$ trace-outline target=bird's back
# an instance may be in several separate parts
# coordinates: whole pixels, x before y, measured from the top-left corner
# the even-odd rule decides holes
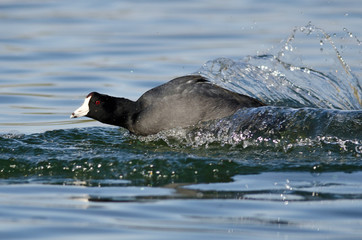
[[[143,94],[136,103],[144,110],[136,117],[134,124],[134,131],[146,135],[156,133],[162,130],[178,127],[186,127],[196,124],[201,121],[205,121],[222,118],[231,115],[239,109],[246,107],[257,107],[265,105],[253,98],[233,92],[217,86],[211,83],[201,76],[195,75],[177,78],[150,90]]]

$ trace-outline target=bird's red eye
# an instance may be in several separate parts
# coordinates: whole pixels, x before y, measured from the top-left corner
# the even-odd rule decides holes
[[[99,105],[101,103],[98,99],[95,103],[97,105]]]

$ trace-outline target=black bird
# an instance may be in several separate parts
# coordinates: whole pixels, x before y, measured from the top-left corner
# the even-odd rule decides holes
[[[73,112],[70,117],[75,118],[85,116],[89,117],[104,123],[123,127],[127,129],[132,133],[138,135],[148,135],[157,133],[163,130],[171,129],[177,127],[186,127],[194,125],[199,122],[223,118],[231,115],[241,108],[245,108],[265,106],[265,104],[251,97],[239,94],[220,87],[213,84],[203,77],[198,75],[190,75],[176,78],[166,83],[152,89],[144,93],[137,101],[105,95],[95,92],[88,94],[82,106]]]

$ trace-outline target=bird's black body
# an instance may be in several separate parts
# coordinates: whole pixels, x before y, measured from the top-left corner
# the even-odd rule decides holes
[[[138,135],[147,135],[154,134],[160,131],[177,127],[186,127],[196,124],[201,121],[206,121],[230,116],[240,108],[258,107],[266,105],[261,102],[253,98],[233,92],[215,85],[211,83],[202,76],[194,75],[176,78],[164,84],[154,88],[143,94],[136,102],[123,98],[118,98],[93,92],[88,95],[89,99],[89,110],[85,116],[95,119],[101,122],[123,127],[127,129],[131,132]],[[71,116],[78,117],[75,111]]]

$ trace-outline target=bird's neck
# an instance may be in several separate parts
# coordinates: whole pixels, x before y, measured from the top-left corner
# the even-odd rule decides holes
[[[113,122],[111,124],[115,125],[120,126],[127,129],[133,133],[132,124],[137,116],[139,111],[138,104],[135,102],[131,100],[124,98],[117,98],[116,103],[117,108],[115,109],[114,114],[114,118],[110,120]]]

